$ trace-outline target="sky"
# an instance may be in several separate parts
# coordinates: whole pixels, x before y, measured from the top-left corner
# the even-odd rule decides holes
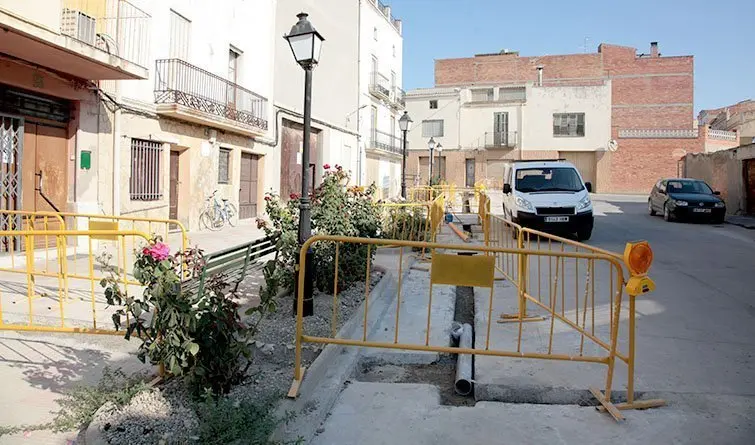
[[[636,47],[639,53],[649,53],[650,41],[657,41],[662,55],[694,55],[695,94],[694,101],[695,111],[730,105],[746,99],[755,99],[755,0],[728,0],[724,2],[691,0],[635,0],[613,1],[548,0],[530,1],[486,0],[381,0],[392,7],[392,14],[403,21],[404,52],[403,57],[403,85],[406,90],[434,85],[434,59],[472,56],[476,54],[497,52],[505,48],[519,51],[521,56],[532,56],[581,53],[596,51],[601,42]]]

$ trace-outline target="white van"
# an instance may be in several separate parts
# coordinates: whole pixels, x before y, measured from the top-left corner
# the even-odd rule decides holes
[[[579,241],[590,240],[594,220],[592,203],[589,194],[592,190],[592,184],[584,182],[578,170],[569,162],[562,160],[539,160],[535,161],[515,161],[504,168],[503,209],[506,218],[524,227],[559,234],[576,234]]]

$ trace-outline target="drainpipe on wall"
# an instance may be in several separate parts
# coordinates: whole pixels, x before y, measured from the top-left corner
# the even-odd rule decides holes
[[[361,20],[362,0],[359,0],[358,5],[358,29],[357,27],[358,34],[357,71],[357,114],[356,118],[357,122],[356,128],[357,136],[357,146],[358,150],[357,165],[357,185],[362,186],[362,146],[361,123],[361,109],[360,105],[361,99],[361,72],[362,68],[361,63]]]
[[[112,215],[116,216],[120,215],[121,207],[120,197],[121,177],[121,152],[120,148],[121,130],[121,120],[122,116],[120,107],[116,106],[115,108],[113,122],[113,169],[112,173],[113,181],[112,200],[113,204]],[[120,87],[120,80],[115,80],[114,84],[116,101],[119,105],[122,101],[122,95]]]

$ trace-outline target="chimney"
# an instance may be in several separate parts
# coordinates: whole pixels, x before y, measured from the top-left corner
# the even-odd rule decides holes
[[[539,65],[536,67],[537,71],[537,81],[536,85],[538,86],[542,86],[543,84],[543,68],[545,68],[541,65]]]
[[[659,53],[658,42],[651,42],[650,46],[651,52],[651,56],[652,58],[656,58],[659,57],[660,54]]]

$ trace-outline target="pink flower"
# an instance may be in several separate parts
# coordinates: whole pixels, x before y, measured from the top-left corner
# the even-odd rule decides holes
[[[324,164],[323,167],[325,170],[329,170],[331,168],[329,164]]]
[[[157,261],[161,261],[167,259],[170,255],[170,249],[168,245],[161,242],[157,242],[143,249],[143,254],[151,257]]]

